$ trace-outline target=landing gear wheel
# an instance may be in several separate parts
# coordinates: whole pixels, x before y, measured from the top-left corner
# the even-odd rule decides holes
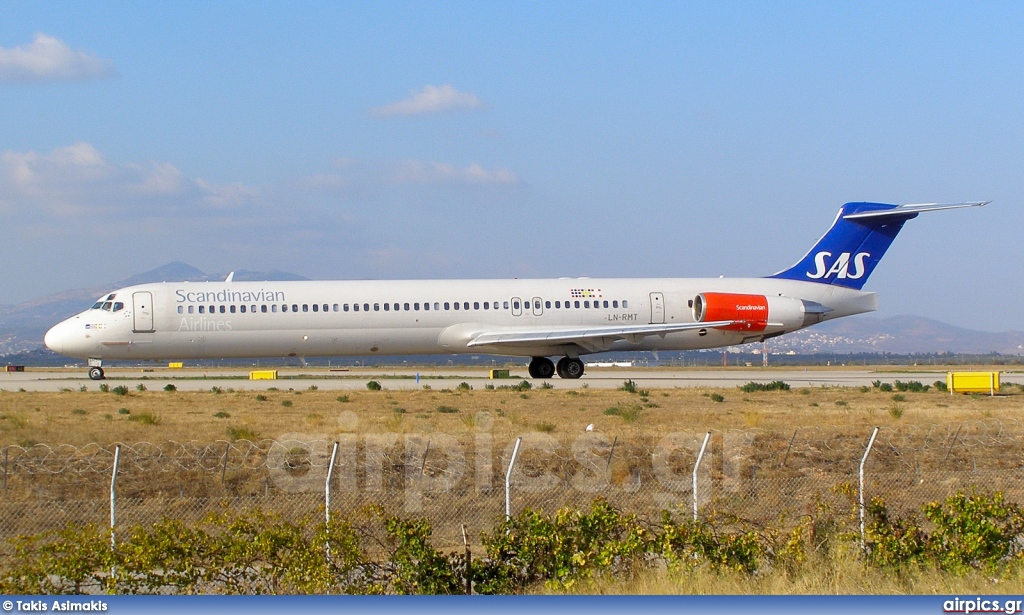
[[[547,379],[552,377],[555,372],[555,365],[551,360],[545,357],[534,357],[531,361],[528,368],[529,374],[532,378]]]
[[[93,367],[89,369],[88,374],[89,378],[93,380],[103,380],[105,376],[104,375],[104,370],[100,367]]]
[[[573,359],[565,357],[558,361],[556,368],[557,373],[561,378],[570,379],[578,379],[584,374],[584,364],[579,358]]]

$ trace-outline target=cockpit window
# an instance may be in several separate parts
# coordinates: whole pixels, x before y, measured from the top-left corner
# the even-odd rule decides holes
[[[102,309],[106,311],[111,311],[113,305],[111,301],[105,301],[102,305]]]
[[[116,296],[116,294],[114,293],[110,293],[105,299],[105,301],[112,301]]]
[[[124,309],[124,303],[122,302],[114,302],[113,307],[113,311],[116,312],[120,311],[120,310]]]
[[[101,308],[103,303],[102,301],[98,301],[100,302],[96,302],[90,309],[96,310]]]

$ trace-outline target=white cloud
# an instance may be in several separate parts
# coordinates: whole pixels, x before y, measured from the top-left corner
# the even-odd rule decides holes
[[[406,116],[432,114],[457,110],[469,110],[481,108],[484,104],[479,97],[472,93],[459,91],[449,84],[439,86],[427,85],[420,91],[413,90],[409,98],[396,102],[371,109],[370,114],[379,117]]]
[[[163,216],[186,210],[194,214],[219,208],[242,206],[256,198],[258,191],[240,184],[218,186],[200,179],[190,179],[168,162],[115,164],[108,162],[90,143],[80,142],[64,147],[56,148],[47,154],[8,151],[0,155],[0,203],[7,203],[5,214],[41,215],[57,218],[76,218],[84,215],[128,217],[134,219]]]
[[[23,83],[61,81],[78,81],[111,77],[117,75],[111,62],[91,55],[86,52],[73,50],[57,38],[38,33],[33,42],[27,45],[13,48],[0,48],[0,82],[19,82]]]
[[[447,163],[411,161],[403,164],[397,173],[392,176],[392,181],[397,183],[433,184],[480,185],[515,185],[521,182],[518,176],[510,170],[502,168],[488,170],[475,163],[465,167],[457,167]]]

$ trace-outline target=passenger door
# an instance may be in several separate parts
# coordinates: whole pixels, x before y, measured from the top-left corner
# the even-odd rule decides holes
[[[133,309],[134,327],[133,331],[136,333],[154,333],[153,302],[151,292],[135,292],[133,295]]]
[[[651,324],[665,324],[665,309],[663,293],[659,292],[650,292],[651,314]]]

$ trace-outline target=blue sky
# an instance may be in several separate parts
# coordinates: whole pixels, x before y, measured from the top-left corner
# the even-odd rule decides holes
[[[1024,158],[1024,7],[1017,3],[658,3],[584,2],[490,3],[104,3],[3,2],[0,7],[0,285],[0,303],[16,303],[48,293],[109,282],[178,259],[209,272],[282,269],[315,278],[638,276],[756,276],[769,274],[793,264],[825,230],[842,202],[862,200],[903,203],[992,199],[986,209],[935,213],[909,223],[865,288],[881,293],[882,316],[910,313],[986,330],[1024,329],[1021,284]]]

